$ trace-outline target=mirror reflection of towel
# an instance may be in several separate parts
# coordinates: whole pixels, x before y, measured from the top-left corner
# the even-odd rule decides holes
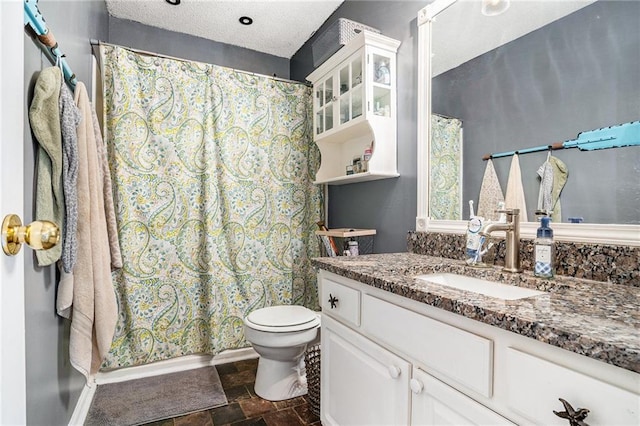
[[[537,171],[537,173],[540,178],[540,186],[537,206],[537,210],[551,211],[553,207],[552,197],[553,183],[553,167],[548,158],[540,167]]]
[[[568,168],[562,161],[555,157],[551,156],[549,160],[553,169],[553,187],[551,197],[553,214],[552,212],[552,221],[559,224],[562,220],[560,198],[560,194],[568,179]]]
[[[497,209],[500,203],[505,201],[503,193],[493,164],[492,159],[488,159],[481,186],[478,204],[477,215],[493,221],[498,220],[499,215],[495,212]]]
[[[527,222],[528,220],[523,186],[522,184],[521,171],[519,163],[519,156],[515,153],[512,160],[509,173],[505,201],[505,208],[512,209],[516,208],[520,210],[519,219],[520,217],[520,222]]]

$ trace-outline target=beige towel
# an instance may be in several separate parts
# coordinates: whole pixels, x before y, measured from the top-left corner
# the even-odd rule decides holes
[[[560,197],[561,192],[567,181],[568,177],[568,169],[564,162],[557,158],[552,156],[549,160],[553,168],[553,187],[551,196],[552,198],[552,211],[553,209],[552,219],[554,223],[562,223],[562,217]]]
[[[91,107],[84,83],[78,83],[75,90],[75,101],[84,118],[78,127],[78,249],[78,254],[72,282],[73,291],[72,318],[69,347],[71,364],[88,378],[97,372],[111,345],[117,319],[117,303],[111,278],[109,242],[105,212],[101,171],[91,113]],[[69,294],[66,290],[59,294]],[[67,282],[69,277],[63,277]]]
[[[512,160],[509,173],[505,201],[505,206],[507,209],[516,208],[520,210],[520,222],[528,222],[524,191],[522,183],[521,172],[519,162],[519,156],[515,154]]]
[[[103,193],[108,233],[112,267],[116,269],[122,268],[123,264],[119,242],[113,195],[111,178],[106,148],[102,136],[95,109],[92,106],[92,120],[98,153],[98,158],[101,168],[103,183]]]
[[[62,80],[62,75],[60,69],[56,67],[49,67],[41,71],[34,88],[34,94],[29,113],[30,124],[35,137],[39,144],[38,151],[36,187],[35,218],[39,220],[51,220],[62,230],[64,226],[65,207],[62,175],[63,171],[63,157],[60,121],[59,97]],[[35,251],[39,266],[51,265],[61,258],[62,244],[58,244],[51,249]]]
[[[500,203],[505,201],[503,193],[493,164],[492,159],[488,159],[482,182],[478,204],[477,215],[497,222],[499,215],[496,211]]]

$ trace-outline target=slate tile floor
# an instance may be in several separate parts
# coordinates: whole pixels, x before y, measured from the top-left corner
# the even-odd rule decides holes
[[[321,426],[320,420],[310,409],[306,396],[285,401],[273,402],[265,400],[255,395],[253,388],[258,359],[251,359],[216,366],[228,401],[228,405],[183,416],[147,424],[146,426],[220,426],[224,425],[243,426],[300,426],[306,425]]]

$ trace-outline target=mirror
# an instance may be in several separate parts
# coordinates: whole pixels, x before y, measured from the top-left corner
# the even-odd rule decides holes
[[[436,0],[419,13],[419,98],[418,113],[418,214],[415,228],[419,231],[464,232],[469,214],[468,199],[477,203],[486,164],[481,158],[486,154],[517,150],[575,139],[580,132],[640,119],[640,31],[637,25],[640,7],[636,2],[614,1],[567,1],[561,2],[512,0],[504,13],[494,16],[483,16],[480,0]],[[634,146],[591,151],[568,149],[553,151],[552,155],[566,164],[570,175],[561,195],[563,223],[555,223],[556,235],[565,240],[594,242],[600,237],[605,243],[640,244],[640,149]],[[534,213],[537,207],[540,183],[536,171],[546,160],[548,152],[536,152],[519,157],[529,222],[523,225],[523,237],[533,237],[537,226]],[[457,161],[461,189],[443,190],[443,181],[451,182],[451,173],[438,181],[442,167],[441,147],[451,147],[453,140],[462,154]],[[512,157],[494,158],[493,163],[504,194]],[[451,118],[461,122],[461,137],[441,130],[452,126]],[[584,217],[584,224],[566,224],[568,217]],[[439,138],[442,133],[450,137],[444,144]],[[442,209],[455,202],[458,209]]]

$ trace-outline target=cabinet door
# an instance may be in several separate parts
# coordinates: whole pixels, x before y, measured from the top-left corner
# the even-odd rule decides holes
[[[362,116],[363,112],[364,93],[362,58],[362,52],[358,52],[349,59],[340,70],[339,78],[340,102],[340,113],[341,119],[340,124],[345,124],[352,120]]]
[[[562,398],[570,404],[574,410],[583,409],[590,410],[584,422],[592,426],[603,425],[640,425],[640,379],[637,392],[630,392],[585,374],[526,353],[514,348],[507,348],[508,407],[534,424],[545,425],[568,425],[569,421],[554,414],[554,411],[564,412],[565,408],[558,398]]]
[[[412,393],[412,402],[411,425],[514,425],[512,423],[500,415],[417,368],[413,368],[413,376],[410,383]]]
[[[409,421],[409,384],[410,366],[407,362],[328,317],[324,316],[322,325],[321,374],[321,416],[323,425],[406,425]]]
[[[315,128],[316,135],[320,135],[326,131],[331,130],[334,126],[334,114],[333,109],[335,104],[334,85],[334,77],[332,75],[314,86],[314,94]]]
[[[380,50],[371,49],[367,56],[370,64],[371,87],[370,96],[371,103],[370,108],[374,116],[395,117],[395,97],[393,91],[395,87],[395,59],[392,55]]]

